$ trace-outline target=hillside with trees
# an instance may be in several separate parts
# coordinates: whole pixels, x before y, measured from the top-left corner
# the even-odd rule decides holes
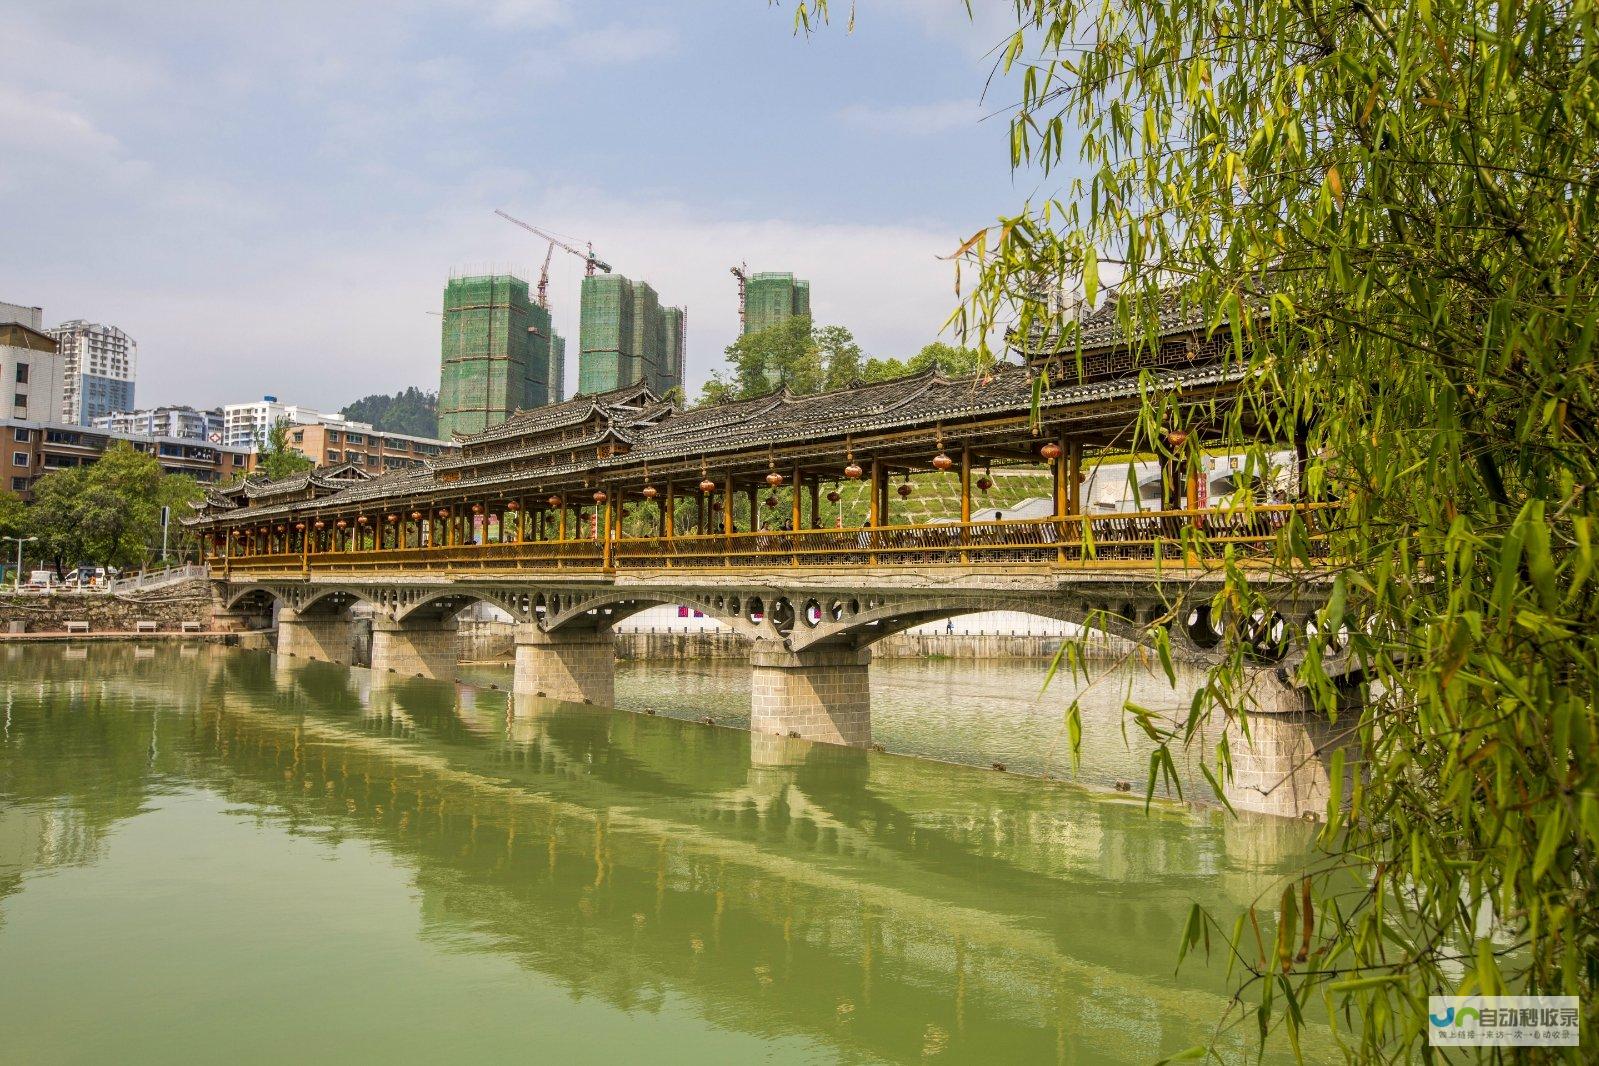
[[[340,413],[346,418],[371,424],[376,430],[434,438],[438,437],[437,408],[437,394],[413,387],[391,394],[374,394],[363,397],[344,407]]]

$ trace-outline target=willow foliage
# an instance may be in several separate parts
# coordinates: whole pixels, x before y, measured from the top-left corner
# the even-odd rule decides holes
[[[1195,916],[1187,944],[1229,942],[1261,1026],[1301,1032],[1304,1006],[1322,1003],[1351,1058],[1405,1060],[1425,1055],[1428,994],[1574,994],[1583,998],[1585,1044],[1599,1040],[1599,721],[1599,591],[1595,587],[1594,515],[1599,498],[1595,357],[1599,157],[1599,62],[1594,4],[1470,0],[1013,0],[1018,27],[1001,48],[999,85],[1018,89],[1011,125],[1012,164],[1061,174],[1060,193],[973,237],[959,324],[980,334],[1009,321],[1072,331],[1035,298],[1040,283],[1065,278],[1093,303],[1113,289],[1128,338],[1145,340],[1157,292],[1173,290],[1238,336],[1244,394],[1213,431],[1308,437],[1307,487],[1342,501],[1331,549],[1340,562],[1320,631],[1349,630],[1366,673],[1357,700],[1341,703],[1319,647],[1308,647],[1298,680],[1355,731],[1365,770],[1353,792],[1330,803],[1324,861],[1304,886],[1284,886],[1275,937],[1231,916]],[[1217,670],[1195,717],[1236,713],[1247,661],[1237,656]],[[1141,430],[1153,448],[1169,401],[1151,392]],[[1251,605],[1248,570],[1229,566],[1230,599]],[[802,24],[826,12],[813,2],[799,11]]]

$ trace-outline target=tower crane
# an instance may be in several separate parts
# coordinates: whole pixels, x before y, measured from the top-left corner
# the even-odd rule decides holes
[[[747,270],[747,263],[741,263],[740,265],[730,268],[730,273],[737,279],[738,287],[738,303],[741,333],[746,332],[746,310],[747,306],[746,293],[746,287],[748,275]]]
[[[554,248],[558,247],[585,260],[587,276],[592,276],[597,270],[604,273],[611,273],[611,265],[597,258],[592,246],[589,241],[586,252],[501,210],[496,208],[495,214],[549,242],[549,246],[542,268],[537,288],[539,305],[548,308],[547,297],[548,271]]]

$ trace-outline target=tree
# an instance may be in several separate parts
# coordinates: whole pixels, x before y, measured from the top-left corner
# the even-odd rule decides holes
[[[1232,920],[1195,911],[1182,948],[1215,945],[1230,955],[1258,1002],[1257,1025],[1301,1029],[1303,1005],[1322,1000],[1355,1061],[1411,1060],[1427,1053],[1427,995],[1457,991],[1577,995],[1589,1034],[1599,1025],[1599,601],[1594,537],[1599,501],[1599,225],[1599,98],[1589,5],[1475,0],[1373,5],[1365,0],[1014,0],[1017,28],[996,54],[1019,94],[1011,125],[1012,165],[1051,173],[1068,163],[1082,177],[971,236],[959,258],[978,274],[953,319],[980,347],[999,324],[1055,331],[1070,350],[1079,325],[1036,298],[1038,278],[1057,279],[1099,306],[1110,286],[1122,338],[1145,354],[1156,309],[1169,300],[1229,338],[1242,396],[1220,426],[1233,440],[1301,441],[1306,489],[1342,501],[1324,547],[1338,563],[1317,633],[1348,633],[1359,672],[1340,684],[1326,662],[1326,641],[1298,632],[1298,682],[1355,737],[1365,773],[1352,795],[1332,795],[1321,840],[1327,856],[1276,901]],[[1151,776],[1214,715],[1242,716],[1250,665],[1239,651],[1215,670],[1187,720],[1160,729]],[[1135,446],[1165,454],[1183,415],[1166,393],[1145,394]],[[1214,607],[1239,618],[1274,609],[1236,566]],[[1305,569],[1309,530],[1298,519],[1284,535],[1281,563]],[[1228,773],[1226,750],[1200,754],[1212,773]],[[799,24],[810,27],[827,4],[799,3]]]
[[[290,448],[288,441],[290,425],[287,419],[279,419],[269,430],[255,469],[268,480],[276,480],[311,468],[315,465],[310,459]]]
[[[23,535],[23,530],[26,524],[26,506],[18,494],[5,490],[0,490],[0,537]]]
[[[761,396],[783,386],[796,395],[809,395],[828,389],[846,387],[861,375],[862,351],[847,328],[840,326],[815,327],[808,316],[794,316],[766,329],[742,336],[726,349],[730,373],[714,373],[702,392],[702,401],[711,403]]]
[[[88,467],[70,467],[45,474],[34,482],[29,516],[31,534],[39,538],[37,549],[41,558],[50,560],[59,579],[65,579],[67,566],[76,564],[86,558],[87,531],[84,519]]]
[[[941,374],[949,378],[968,377],[978,372],[983,363],[983,355],[977,349],[934,342],[925,346],[908,361],[907,372],[918,373],[934,368]]]
[[[51,561],[59,577],[64,580],[70,568],[80,565],[102,565],[121,568],[143,566],[156,559],[161,542],[160,507],[170,507],[169,548],[181,547],[183,529],[176,524],[202,490],[190,476],[165,474],[156,459],[120,441],[106,450],[93,464],[52,471],[35,482],[27,522],[31,534],[40,537],[40,554]]]
[[[860,378],[863,355],[851,332],[843,326],[817,327],[812,333],[825,368],[822,388],[829,391],[847,387]]]

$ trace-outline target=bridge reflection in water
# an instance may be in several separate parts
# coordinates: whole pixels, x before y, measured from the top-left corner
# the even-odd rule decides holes
[[[1096,797],[1064,786],[724,729],[222,650],[160,651],[146,660],[110,647],[90,649],[90,669],[61,670],[54,648],[2,649],[7,727],[0,749],[0,801],[11,839],[43,812],[72,828],[51,838],[77,841],[66,854],[36,848],[32,862],[94,864],[121,823],[161,817],[195,789],[225,798],[234,814],[302,835],[366,841],[412,873],[425,935],[514,960],[531,979],[633,1014],[685,1001],[707,1025],[772,1040],[802,1038],[829,1060],[1147,1061],[1205,1039],[1226,1007],[1221,966],[1173,968],[1177,938],[1192,899],[1230,915],[1293,871],[1304,858],[1309,828],[1296,821],[1246,819]],[[525,1038],[531,1019],[496,1018],[509,1043]],[[0,884],[0,895],[30,890],[26,870]],[[1240,1055],[1253,1045],[1243,1030],[1223,1044]]]

